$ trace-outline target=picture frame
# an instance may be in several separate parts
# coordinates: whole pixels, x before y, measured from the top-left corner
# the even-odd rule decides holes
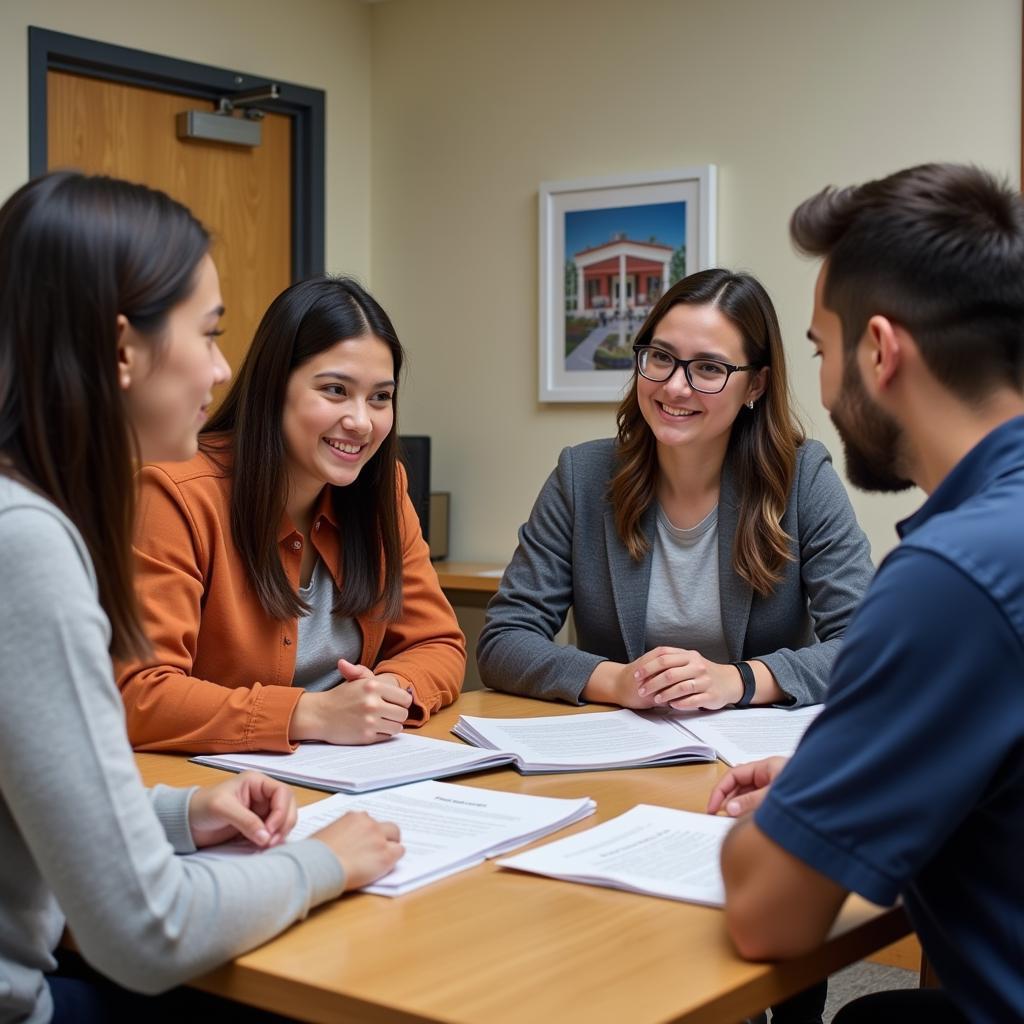
[[[660,172],[541,183],[539,190],[539,402],[619,402],[633,371],[632,338],[656,299],[680,277],[715,265],[716,205],[716,166],[711,164]]]

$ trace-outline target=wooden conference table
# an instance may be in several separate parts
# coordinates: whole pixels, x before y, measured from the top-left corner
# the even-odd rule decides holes
[[[727,939],[722,911],[656,898],[502,870],[490,862],[395,899],[356,893],[319,909],[277,939],[196,981],[199,988],[313,1022],[445,1022],[449,1024],[501,1024],[524,1021],[565,1024],[650,1024],[670,1022],[732,1024],[904,936],[910,928],[901,909],[880,909],[851,896],[827,942],[812,954],[780,965],[751,964],[738,959]],[[592,796],[598,813],[542,843],[618,815],[640,801],[702,811],[709,791],[725,769],[719,764],[525,777],[507,768],[451,779],[465,785],[552,796]],[[591,712],[488,692],[471,692],[426,724],[421,733],[444,739],[460,713],[498,717]],[[225,774],[170,755],[137,754],[144,781],[184,785],[222,780]],[[296,788],[300,804],[322,799],[326,794]]]

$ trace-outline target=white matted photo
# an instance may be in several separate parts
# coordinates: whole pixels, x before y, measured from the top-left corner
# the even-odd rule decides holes
[[[630,377],[633,365],[632,340],[653,304],[671,286],[686,275],[715,265],[716,167],[708,166],[645,174],[542,183],[539,193],[540,299],[539,348],[539,400],[543,402],[618,402]]]

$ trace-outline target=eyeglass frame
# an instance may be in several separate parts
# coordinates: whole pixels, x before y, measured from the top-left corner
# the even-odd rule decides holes
[[[702,394],[719,394],[724,390],[733,373],[744,371],[758,370],[764,367],[758,364],[735,365],[717,358],[707,357],[699,357],[691,359],[681,359],[666,350],[653,345],[634,344],[632,348],[635,363],[638,374],[646,379],[656,383],[667,383],[682,366],[689,388]],[[691,378],[689,367],[694,362],[710,362],[725,367],[727,372],[721,388],[716,391],[707,391],[695,385]],[[673,360],[674,365],[670,373],[662,378],[653,378],[644,373],[640,366],[640,353],[646,350],[654,351]]]

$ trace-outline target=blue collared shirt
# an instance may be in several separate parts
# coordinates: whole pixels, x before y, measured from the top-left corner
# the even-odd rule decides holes
[[[898,527],[903,541],[883,562],[847,633],[832,675],[826,706],[754,818],[759,828],[776,843],[840,885],[877,903],[890,904],[901,894],[926,952],[948,992],[972,1021],[1024,1020],[1024,529],[1024,416],[996,428],[959,462],[919,510]]]

